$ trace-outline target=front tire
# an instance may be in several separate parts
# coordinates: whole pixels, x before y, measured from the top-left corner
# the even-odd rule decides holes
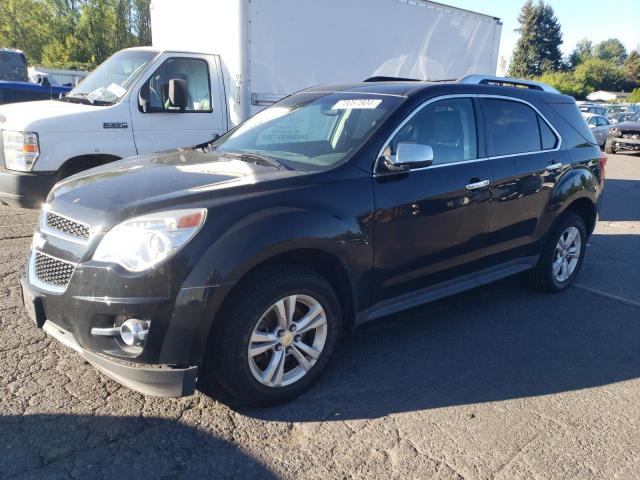
[[[341,332],[341,309],[336,293],[324,278],[307,269],[292,265],[270,267],[259,270],[238,285],[216,320],[209,340],[201,377],[213,376],[226,393],[230,403],[263,406],[285,402],[299,395],[314,383],[326,367],[334,351]]]
[[[613,142],[609,139],[607,139],[604,146],[605,153],[610,154],[614,154],[616,153],[616,149],[613,146]]]
[[[531,273],[531,279],[533,286],[542,291],[550,293],[555,293],[563,291],[569,287],[577,275],[581,267],[586,247],[587,237],[585,222],[581,216],[573,212],[565,212],[560,218],[548,239],[538,263]]]

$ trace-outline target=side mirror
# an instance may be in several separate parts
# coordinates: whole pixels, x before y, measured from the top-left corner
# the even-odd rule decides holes
[[[186,109],[188,102],[187,85],[187,81],[183,79],[170,79],[168,86],[168,95],[171,106],[178,108],[182,110]]]
[[[149,84],[145,83],[141,88],[138,94],[138,100],[139,110],[144,113],[149,113],[150,109],[150,91]]]
[[[402,143],[398,143],[396,155],[389,156],[384,158],[385,166],[391,171],[407,171],[413,168],[417,168],[430,166],[434,160],[433,148],[429,145],[410,143]]]

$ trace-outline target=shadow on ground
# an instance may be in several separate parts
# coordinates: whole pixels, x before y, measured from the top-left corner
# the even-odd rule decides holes
[[[268,409],[240,409],[244,414],[267,420],[309,421],[375,418],[394,413],[535,396],[595,387],[640,377],[640,309],[596,296],[575,288],[556,295],[541,294],[531,290],[523,277],[515,277],[366,325],[343,343],[336,358],[318,384],[299,399],[285,405]]]
[[[0,478],[47,478],[118,479],[231,478],[276,479],[275,475],[255,459],[240,451],[236,446],[176,421],[154,418],[60,415],[28,415],[19,417],[13,416],[0,417]]]
[[[605,184],[604,195],[600,211],[600,221],[640,221],[640,181],[636,180],[616,179],[607,179]],[[640,156],[638,156],[638,162],[640,162]]]

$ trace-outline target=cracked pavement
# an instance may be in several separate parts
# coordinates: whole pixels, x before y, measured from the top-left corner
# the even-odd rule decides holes
[[[530,290],[520,276],[370,323],[345,339],[332,364],[316,386],[294,402],[274,408],[233,410],[202,393],[181,400],[144,397],[104,377],[75,354],[33,327],[22,308],[19,283],[37,216],[37,212],[0,207],[0,479],[163,478],[315,478],[554,479],[640,479],[640,198],[640,156],[610,155],[601,220],[591,240],[583,267],[574,287],[561,295],[544,295]]]

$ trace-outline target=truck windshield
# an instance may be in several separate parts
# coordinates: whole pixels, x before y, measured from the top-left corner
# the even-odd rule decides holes
[[[146,50],[125,50],[116,53],[110,57],[85,78],[81,83],[68,93],[64,99],[68,101],[76,100],[85,103],[100,105],[107,105],[115,103],[120,99],[149,63],[157,54],[157,52]]]
[[[17,81],[28,82],[27,66],[25,57],[22,53],[14,51],[0,51],[0,80],[9,81]]]
[[[362,145],[377,128],[403,100],[399,97],[384,95],[372,95],[357,93],[328,93],[324,92],[295,94],[260,112],[215,142],[212,147],[216,153],[246,155],[249,159],[259,155],[275,160],[290,168],[304,170],[323,170],[343,162]]]

